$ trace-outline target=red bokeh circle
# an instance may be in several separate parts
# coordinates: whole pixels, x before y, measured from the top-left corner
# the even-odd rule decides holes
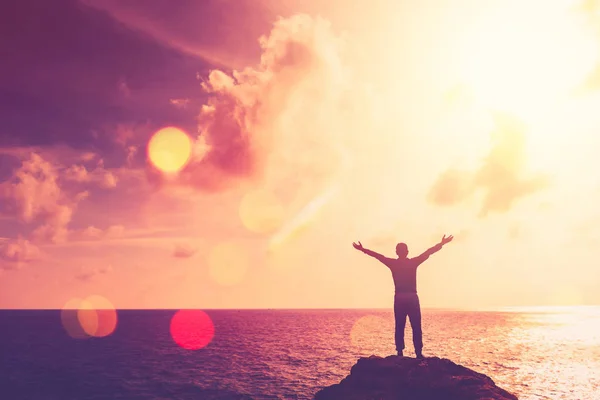
[[[194,350],[200,349],[208,345],[214,337],[214,324],[208,314],[201,310],[179,310],[172,317],[170,325],[170,332],[172,337],[176,344],[185,349]]]

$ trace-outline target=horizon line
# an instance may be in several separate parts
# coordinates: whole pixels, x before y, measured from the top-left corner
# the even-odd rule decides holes
[[[188,307],[162,307],[152,308],[146,307],[140,308],[122,307],[124,308],[113,308],[118,311],[161,311],[184,310],[223,311],[337,311],[346,310],[359,311],[363,310],[392,311],[392,307],[239,307],[235,308],[231,307],[218,308]],[[443,311],[478,312],[511,312],[538,311],[546,310],[550,311],[564,309],[600,307],[600,304],[584,304],[580,305],[566,305],[506,306],[471,308],[461,307],[422,307],[422,310]],[[77,308],[0,308],[0,311],[57,311],[78,310]],[[110,310],[110,308],[98,308],[94,310]]]

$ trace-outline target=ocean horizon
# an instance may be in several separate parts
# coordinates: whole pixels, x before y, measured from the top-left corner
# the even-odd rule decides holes
[[[75,338],[66,325],[62,310],[0,310],[0,344],[3,360],[0,370],[3,392],[8,400],[129,399],[311,399],[319,389],[337,383],[347,375],[358,358],[373,355],[385,356],[394,354],[393,329],[393,312],[389,309],[203,309],[214,325],[214,334],[204,347],[194,350],[187,349],[175,340],[170,325],[179,311],[174,309],[152,310],[121,309],[116,311],[117,318],[114,331],[103,337]],[[600,367],[600,306],[587,306],[532,311],[466,311],[423,308],[424,356],[443,357],[490,376],[497,385],[518,395],[520,399],[599,399],[600,382],[596,374]],[[410,324],[406,324],[407,355],[413,357]]]
[[[549,312],[570,311],[600,309],[600,304],[588,304],[586,305],[570,305],[552,306],[548,305],[526,306],[495,306],[475,308],[457,307],[447,307],[421,306],[421,310],[442,311],[475,312]],[[124,307],[116,308],[117,311],[162,311],[193,310],[216,311],[261,311],[270,310],[277,311],[312,310],[316,311],[323,310],[369,310],[384,311],[393,309],[391,307],[250,307],[246,308],[242,307],[207,308],[201,307],[179,307],[175,308],[171,307],[135,308]],[[7,311],[60,311],[66,309],[76,309],[68,307],[56,308],[24,308],[0,308],[0,312]],[[95,309],[104,309],[101,307],[95,307]],[[105,309],[113,309],[111,306]]]

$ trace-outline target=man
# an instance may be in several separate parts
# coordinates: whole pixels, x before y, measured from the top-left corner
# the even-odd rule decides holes
[[[423,346],[422,337],[420,304],[416,286],[416,277],[417,267],[426,260],[434,253],[440,250],[442,246],[452,241],[453,237],[451,234],[448,238],[444,235],[440,242],[427,250],[417,257],[413,258],[408,258],[408,246],[404,243],[398,243],[396,247],[396,253],[398,257],[394,259],[386,257],[374,251],[364,248],[360,242],[352,244],[354,247],[364,253],[377,259],[388,267],[391,271],[395,287],[394,307],[395,325],[395,344],[399,356],[403,356],[403,351],[405,347],[404,338],[404,333],[407,315],[409,318],[413,333],[413,342],[417,358],[423,358],[422,351]]]

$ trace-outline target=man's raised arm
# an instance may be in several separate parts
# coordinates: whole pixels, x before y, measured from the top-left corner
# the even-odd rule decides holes
[[[354,248],[370,256],[375,258],[384,263],[388,259],[385,256],[374,251],[367,249],[363,247],[360,241],[356,243],[353,243]]]
[[[448,236],[444,235],[441,241],[432,247],[428,249],[416,258],[419,262],[420,263],[421,263],[428,259],[430,255],[434,254],[435,253],[440,250],[443,246],[451,241],[452,241],[453,237],[452,235]]]

